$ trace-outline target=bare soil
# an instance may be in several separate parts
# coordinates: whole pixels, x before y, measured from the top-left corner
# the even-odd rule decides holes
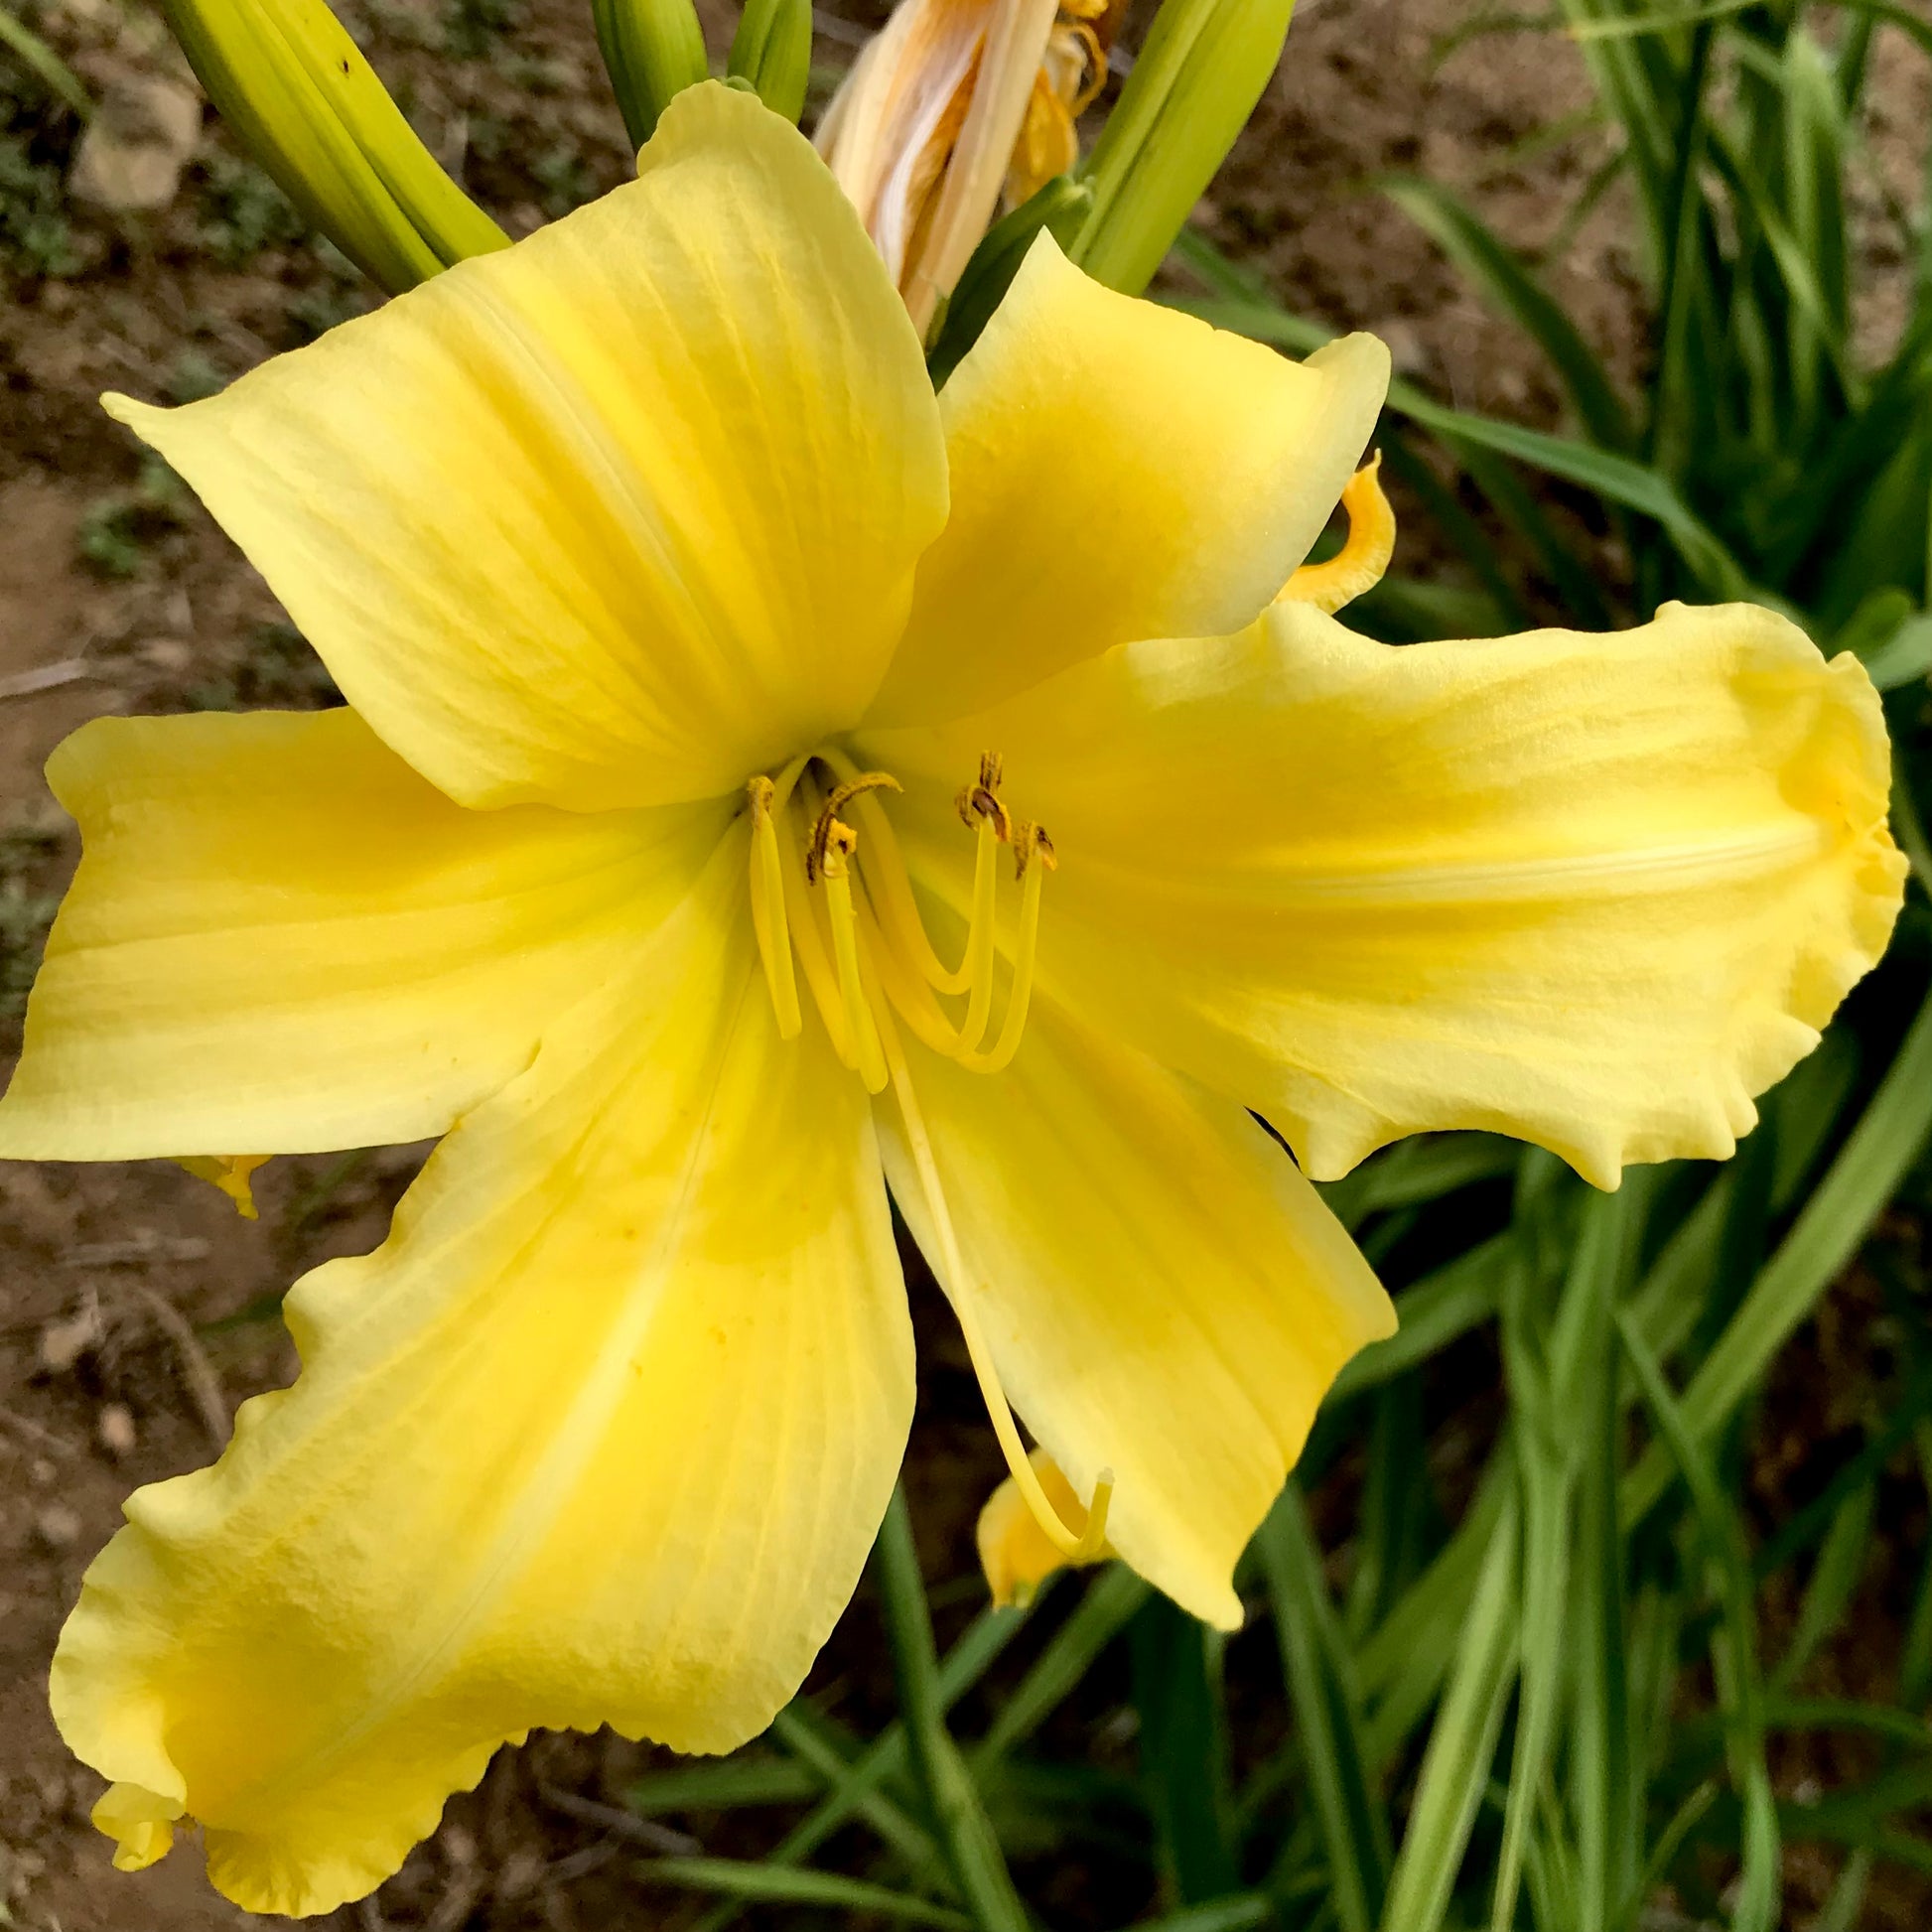
[[[211,123],[172,207],[152,215],[106,215],[61,200],[76,126],[21,82],[7,101],[21,185],[0,176],[0,1046],[15,1046],[24,988],[76,844],[40,777],[46,756],[68,731],[100,712],[328,703],[333,687],[263,586],[199,509],[96,409],[103,388],[185,401],[368,302],[348,267],[305,237]],[[207,1461],[236,1401],[294,1372],[275,1298],[324,1257],[374,1246],[423,1150],[276,1162],[260,1179],[261,1220],[243,1223],[214,1191],[168,1165],[11,1168],[0,1178],[0,1920],[46,1932],[207,1932],[245,1919],[207,1887],[192,1847],[136,1877],[115,1874],[85,1816],[99,1781],[68,1758],[45,1712],[45,1673],[60,1622],[130,1488]],[[1306,0],[1283,69],[1200,219],[1306,312],[1388,337],[1402,367],[1455,402],[1553,424],[1558,394],[1532,350],[1481,311],[1418,234],[1368,188],[1381,172],[1415,168],[1469,191],[1519,244],[1543,245],[1602,150],[1592,129],[1535,148],[1588,103],[1576,52],[1546,35],[1489,38],[1435,60],[1469,0]],[[505,224],[520,232],[622,178],[626,148],[578,0],[370,0],[345,12],[420,127]],[[540,1737],[500,1756],[478,1793],[453,1801],[445,1828],[370,1904],[330,1921],[343,1927],[609,1928],[687,1921],[694,1907],[633,1877],[634,1844],[594,1808],[614,1805],[650,1751],[608,1737]],[[1000,1472],[957,1342],[928,1288],[915,1288],[925,1371],[908,1474],[928,1575],[972,1595],[972,1515]],[[1564,248],[1553,274],[1616,367],[1634,374],[1642,358],[1626,218],[1612,200]],[[153,19],[104,0],[54,0],[39,25],[98,90],[172,66]],[[863,1592],[813,1681],[858,1722],[875,1723],[891,1698],[878,1622]],[[1035,1897],[1071,1922],[1118,1925],[1148,1905],[1098,1877],[1037,1873]],[[1901,61],[1883,75],[1873,141],[1924,127],[1929,100],[1921,72]],[[1874,1657],[1895,1656],[1901,1583],[1887,1575],[1870,1609]],[[676,1821],[706,1851],[741,1852],[743,1825],[699,1817]],[[55,209],[59,235],[22,238],[19,211],[38,196]],[[831,19],[817,49],[828,70],[850,62],[855,37]],[[1796,1895],[1818,1897],[1830,1874],[1793,1870]],[[721,50],[731,9],[714,4],[710,24]],[[879,5],[825,11],[876,25]]]

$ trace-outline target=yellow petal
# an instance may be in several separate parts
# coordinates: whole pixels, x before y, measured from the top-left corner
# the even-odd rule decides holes
[[[183,1816],[181,1805],[132,1784],[116,1783],[94,1804],[89,1818],[97,1830],[116,1841],[112,1863],[122,1871],[138,1871],[161,1860],[172,1847],[176,1822]]]
[[[676,97],[640,158],[640,179],[507,250],[464,263],[303,349],[273,359],[210,400],[169,412],[114,398],[109,405],[180,471],[260,570],[377,733],[436,784],[470,805],[540,799],[577,808],[668,802],[722,793],[864,711],[903,623],[915,559],[944,519],[944,449],[917,340],[852,209],[800,134],[749,94],[706,83]]]
[[[1008,803],[1050,826],[1059,860],[1041,924],[1040,978],[1096,1021],[1267,1115],[1317,1178],[1336,1176],[1384,1142],[1432,1128],[1488,1128],[1541,1143],[1607,1187],[1625,1163],[1727,1155],[1756,1118],[1752,1100],[1810,1050],[1843,995],[1881,955],[1899,905],[1905,867],[1887,832],[1888,747],[1876,695],[1855,657],[1826,661],[1794,625],[1756,607],[1666,608],[1651,624],[1608,636],[1547,631],[1498,640],[1380,646],[1306,607],[1283,605],[1235,638],[1131,646],[988,716],[938,734],[882,734],[865,757],[906,777],[922,759],[921,839],[908,857],[958,901],[965,891],[941,791],[985,745],[1004,751]]]
[[[526,1066],[545,1025],[581,1001],[684,892],[722,836],[727,810],[709,804],[585,816],[533,805],[485,814],[460,809],[387,750],[353,711],[97,720],[68,739],[49,763],[50,782],[82,827],[84,858],[57,920],[27,1011],[25,1051],[0,1110],[0,1157],[85,1160],[326,1149],[408,1141],[436,1133]]]
[[[54,1711],[69,1745],[105,1775],[201,1821],[213,1882],[248,1910],[308,1915],[369,1890],[435,1826],[447,1794],[475,1783],[497,1744],[538,1725],[618,1728],[691,1750],[722,1751],[759,1731],[795,1689],[854,1587],[897,1470],[913,1395],[909,1329],[866,1102],[817,1032],[779,1043],[749,936],[743,835],[728,841],[698,894],[509,1088],[466,1118],[436,1153],[376,1255],[329,1262],[292,1292],[288,1315],[305,1363],[295,1387],[247,1404],[216,1466],[141,1491],[87,1580],[53,1666]]]
[[[1282,1485],[1331,1379],[1356,1348],[1393,1330],[1393,1311],[1365,1262],[1286,1154],[1248,1114],[1036,1000],[1021,1051],[1005,1074],[983,1077],[908,1041],[912,1077],[988,1341],[1013,1404],[1084,1504],[1103,1468],[1115,1473],[1107,1540],[1125,1561],[1193,1613],[1228,1628],[1240,1622],[1232,1567]],[[881,1136],[895,1196],[929,1260],[939,1251],[895,1109],[881,1105]]]
[[[999,1484],[980,1511],[976,1532],[977,1548],[994,1608],[1028,1604],[1045,1580],[1071,1561],[1048,1539],[1024,1498],[1015,1477],[1009,1476]],[[1076,1533],[1085,1529],[1088,1513],[1062,1471],[1044,1449],[1035,1448],[1029,1457],[1046,1497],[1064,1525]],[[1104,1545],[1082,1564],[1105,1562],[1117,1554],[1110,1544]]]
[[[908,632],[870,716],[873,724],[939,721],[982,708],[1113,645],[1133,638],[1204,635],[1245,624],[1277,594],[1324,526],[1371,434],[1389,377],[1387,349],[1365,335],[1328,345],[1303,363],[1154,304],[1110,292],[1072,267],[1042,232],[990,325],[942,391],[953,504],[945,532],[921,561]]]

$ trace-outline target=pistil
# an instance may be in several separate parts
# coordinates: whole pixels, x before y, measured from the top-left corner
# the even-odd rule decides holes
[[[892,1018],[889,1011],[881,1015],[881,1037],[903,1127],[939,1254],[943,1286],[955,1312],[993,1429],[1016,1484],[1045,1538],[1073,1565],[1092,1561],[1104,1546],[1114,1479],[1111,1467],[1098,1472],[1083,1530],[1068,1528],[1044,1492],[1023,1443],[982,1327],[928,1134]]]
[[[794,1037],[803,1024],[791,962],[793,948],[837,1055],[873,1095],[893,1086],[938,1251],[942,1283],[955,1310],[986,1407],[1019,1493],[1049,1543],[1070,1563],[1092,1561],[1104,1547],[1113,1477],[1101,1471],[1084,1525],[1076,1531],[1061,1518],[1034,1470],[993,1361],[897,1031],[896,1015],[931,1049],[975,1073],[997,1073],[1012,1061],[1025,1032],[1034,981],[1044,875],[1056,865],[1052,844],[1039,825],[1013,818],[1000,798],[1001,759],[989,753],[956,802],[976,841],[972,907],[961,966],[946,970],[930,943],[879,794],[900,788],[891,773],[865,771],[830,748],[748,784],[752,831],[750,875],[755,929],[781,1036]],[[991,1017],[997,967],[998,847],[1014,850],[1022,892],[1020,926],[1005,1017],[992,1050],[979,1050]],[[955,1026],[938,998],[964,993],[968,1010]],[[824,790],[809,767],[816,760],[833,778]],[[860,835],[843,813],[862,822],[869,836],[862,856]]]

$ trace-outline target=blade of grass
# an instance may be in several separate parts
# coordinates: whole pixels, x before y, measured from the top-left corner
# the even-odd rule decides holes
[[[897,1720],[861,1753],[817,1805],[764,1859],[764,1863],[781,1866],[799,1864],[861,1811],[865,1798],[885,1783],[902,1777],[908,1766],[906,1735],[902,1723]],[[1023,1628],[1054,1584],[1052,1578],[1027,1609],[982,1610],[946,1655],[939,1668],[941,1705],[947,1710],[976,1685],[1001,1652]],[[693,1932],[724,1932],[744,1908],[742,1900],[728,1900],[701,1919]]]
[[[853,1877],[816,1870],[774,1867],[763,1863],[713,1858],[676,1858],[638,1862],[632,1868],[640,1878],[704,1891],[722,1892],[746,1902],[763,1900],[882,1916],[958,1932],[972,1932],[974,1921],[955,1910]]]
[[[1344,1638],[1321,1573],[1321,1563],[1295,1480],[1291,1478],[1257,1536],[1255,1545],[1266,1581],[1304,1762],[1327,1853],[1332,1902],[1342,1932],[1373,1932],[1383,1905],[1390,1860],[1390,1829],[1367,1772],[1358,1696]]]
[[[637,1780],[625,1793],[626,1805],[641,1816],[698,1809],[724,1809],[803,1802],[815,1797],[821,1785],[805,1766],[790,1761],[733,1758],[678,1766]]]
[[[1100,1654],[1115,1639],[1152,1595],[1152,1587],[1124,1565],[1112,1563],[1095,1576],[1082,1598],[997,1712],[984,1736],[967,1750],[975,1774],[982,1774],[1006,1752],[1032,1734],[1079,1685]]]
[[[1711,596],[1729,601],[1749,596],[1750,580],[1743,567],[1656,468],[1586,444],[1442,405],[1405,381],[1390,385],[1387,405],[1392,412],[1437,433],[1509,457],[1652,519],[1667,532],[1684,563]],[[1162,298],[1173,307],[1255,340],[1307,353],[1332,338],[1332,332],[1293,317],[1270,303],[1214,298],[1203,301],[1170,296]]]
[[[1781,1873],[1777,1812],[1765,1756],[1762,1699],[1758,1670],[1754,1592],[1737,1516],[1725,1500],[1683,1407],[1670,1391],[1662,1371],[1628,1314],[1617,1311],[1616,1330],[1659,1435],[1688,1490],[1724,1613],[1713,1643],[1714,1673],[1725,1718],[1731,1780],[1743,1807],[1742,1872],[1731,1916],[1732,1932],[1774,1932],[1780,1911]]]
[[[1274,1916],[1274,1901],[1266,1893],[1238,1894],[1150,1919],[1136,1921],[1130,1932],[1245,1932],[1246,1928],[1261,1925]]]
[[[1368,1346],[1350,1360],[1333,1385],[1327,1400],[1330,1405],[1366,1392],[1423,1363],[1459,1336],[1489,1318],[1495,1311],[1498,1274],[1509,1238],[1500,1234],[1481,1243],[1394,1297],[1400,1324],[1394,1335]]]
[[[1416,177],[1391,177],[1378,182],[1379,191],[1421,226],[1480,294],[1536,344],[1559,375],[1579,420],[1592,442],[1613,450],[1628,450],[1633,444],[1629,415],[1601,363],[1567,313],[1526,266],[1467,206],[1442,186]]]
[[[1854,1255],[1869,1226],[1914,1162],[1932,1127],[1932,998],[1927,998],[1881,1084],[1823,1180],[1684,1393],[1681,1412],[1692,1442],[1706,1442],[1723,1426],[1783,1343]],[[1624,1480],[1621,1501],[1626,1521],[1632,1526],[1656,1504],[1670,1480],[1671,1457],[1666,1444],[1658,1441]]]
[[[835,1786],[852,1769],[852,1761],[840,1748],[810,1706],[798,1699],[776,1715],[771,1727],[775,1736],[813,1776],[817,1786]],[[918,1870],[931,1863],[937,1851],[929,1834],[887,1795],[874,1789],[857,1797],[855,1812],[883,1840]]]
[[[1230,1893],[1238,1884],[1228,1773],[1229,1751],[1222,1698],[1223,1637],[1160,1595],[1150,1595],[1135,1618],[1130,1635],[1135,1703],[1140,1717],[1138,1740],[1142,1784],[1158,1835],[1162,1865],[1184,1903],[1194,1904]]]
[[[46,85],[50,91],[84,121],[93,114],[93,102],[83,82],[42,38],[28,29],[9,5],[0,4],[0,46],[4,46]]]
[[[1444,1921],[1487,1781],[1505,1712],[1515,1681],[1516,1651],[1512,1606],[1518,1588],[1519,1519],[1512,1496],[1489,1537],[1473,1597],[1461,1626],[1453,1670],[1427,1747],[1403,1843],[1395,1863],[1382,1924],[1385,1932],[1438,1932]]]
[[[982,1932],[1029,1932],[1029,1922],[973,1780],[944,1723],[944,1705],[928,1607],[902,1489],[896,1488],[874,1550],[874,1567],[886,1619],[902,1724],[933,1827],[972,1919]]]

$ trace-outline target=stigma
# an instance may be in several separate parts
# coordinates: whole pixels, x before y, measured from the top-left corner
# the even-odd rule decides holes
[[[828,748],[748,781],[750,897],[758,947],[780,1037],[796,1038],[805,1023],[799,973],[839,1059],[876,1096],[891,1086],[926,1209],[935,1272],[956,1313],[981,1392],[1020,1499],[1061,1562],[1095,1562],[1103,1552],[1114,1477],[1103,1468],[1073,1528],[1043,1486],[1007,1401],[980,1316],[981,1286],[967,1271],[900,1036],[901,1025],[929,1048],[977,1074],[1003,1071],[1018,1053],[1031,1004],[1044,877],[1057,867],[1053,845],[1041,825],[1014,816],[1002,796],[1003,760],[989,752],[956,799],[959,816],[975,842],[971,908],[960,958],[948,966],[930,941],[883,798],[901,789],[890,772],[862,770],[837,749]],[[989,1046],[998,984],[1002,847],[1012,853],[1020,903],[1002,1019]]]
[[[1397,519],[1379,481],[1381,458],[1379,450],[1353,477],[1342,492],[1340,503],[1349,523],[1342,549],[1325,562],[1298,567],[1277,597],[1276,603],[1306,603],[1330,616],[1379,583],[1393,557]]]

